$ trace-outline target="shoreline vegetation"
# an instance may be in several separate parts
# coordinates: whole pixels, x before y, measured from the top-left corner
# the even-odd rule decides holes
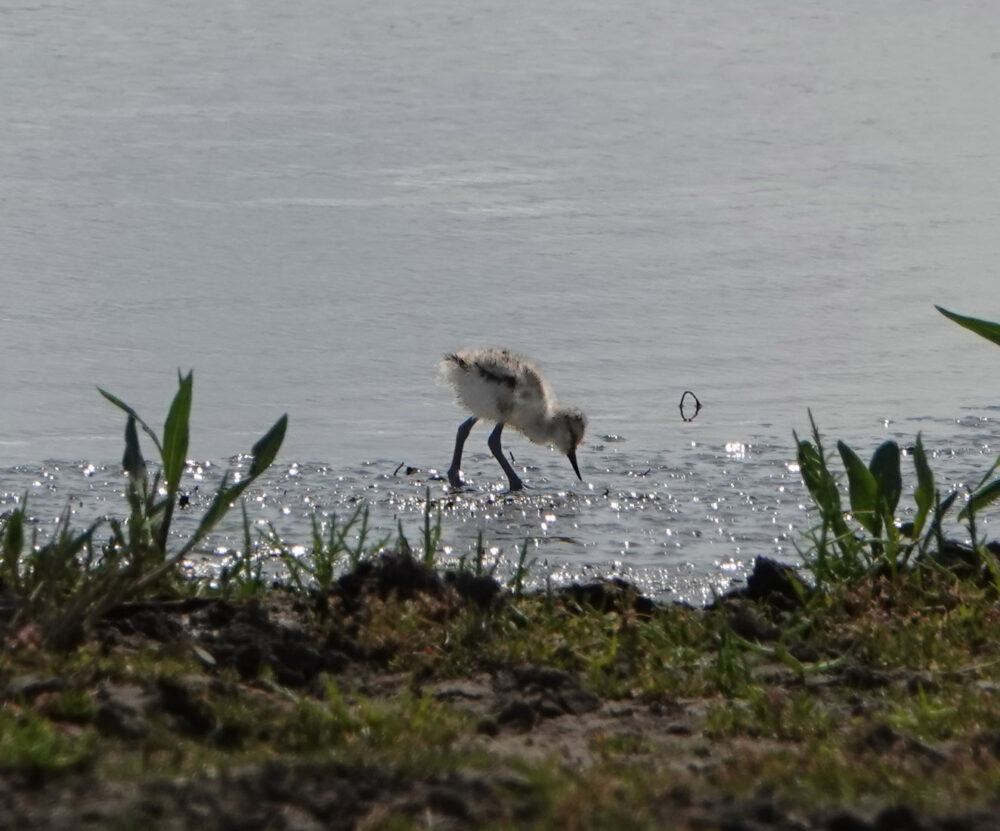
[[[796,437],[799,466],[817,517],[795,567],[759,557],[745,585],[702,607],[654,602],[620,579],[526,592],[527,544],[511,579],[500,582],[478,556],[440,568],[441,523],[430,495],[412,547],[402,526],[393,540],[372,539],[364,506],[348,518],[315,517],[307,555],[270,532],[256,546],[244,511],[244,547],[213,580],[184,577],[182,562],[277,456],[288,424],[284,415],[255,443],[247,476],[222,483],[190,539],[178,539],[170,528],[186,458],[193,377],[180,381],[160,437],[132,408],[105,390],[100,393],[125,413],[126,514],[73,530],[67,510],[50,538],[40,542],[25,501],[0,520],[0,827],[44,829],[646,829],[817,829],[849,831],[993,830],[1000,807],[1000,547],[980,538],[975,518],[1000,496],[995,464],[968,495],[938,493],[919,435],[909,448],[885,441],[867,464],[842,441],[830,455],[813,420],[809,438]],[[1000,326],[942,311],[946,316],[1000,345]],[[160,455],[155,473],[140,450],[140,430]],[[280,577],[264,574],[262,549],[282,566]],[[956,520],[968,537],[958,542],[949,530]]]

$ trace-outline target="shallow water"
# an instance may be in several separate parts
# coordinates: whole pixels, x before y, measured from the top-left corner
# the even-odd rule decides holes
[[[697,444],[647,459],[639,466],[618,440],[591,445],[592,464],[605,466],[604,474],[585,486],[567,487],[563,461],[552,456],[525,468],[530,487],[525,494],[507,494],[489,454],[471,454],[466,467],[474,483],[467,490],[452,494],[436,470],[415,469],[399,462],[376,460],[346,470],[323,464],[276,465],[248,494],[247,506],[258,551],[269,574],[288,577],[276,555],[275,533],[295,555],[309,555],[313,516],[327,534],[331,520],[347,521],[362,505],[370,508],[370,544],[395,537],[400,529],[419,552],[428,493],[433,518],[442,513],[441,561],[455,563],[462,558],[472,567],[482,540],[484,566],[506,580],[513,575],[523,544],[530,567],[529,587],[603,576],[623,576],[651,594],[700,604],[742,580],[757,554],[797,563],[802,536],[816,520],[795,464],[793,444],[730,444],[718,449]],[[117,465],[45,463],[0,471],[0,511],[17,503],[25,496],[42,536],[52,531],[53,520],[69,507],[79,527],[99,516],[124,514],[123,477]],[[996,409],[991,417],[970,417],[946,425],[922,424],[924,434],[947,428],[960,440],[946,445],[930,438],[926,446],[941,491],[974,486],[996,456],[987,439],[995,427]],[[234,457],[225,464],[190,463],[182,488],[190,497],[190,507],[178,512],[175,529],[178,540],[193,531],[224,471],[246,472],[248,457]],[[243,547],[244,531],[235,510],[190,560],[191,573],[211,577]],[[913,466],[904,455],[904,516],[912,506]],[[882,438],[895,436],[905,448],[908,439],[890,425],[882,428]],[[991,531],[987,517],[980,530]]]
[[[452,0],[413,4],[299,1],[272,4],[72,2],[3,8],[0,258],[3,263],[0,488],[8,500],[58,468],[56,489],[37,515],[54,517],[69,498],[84,519],[103,508],[95,482],[114,492],[123,421],[94,390],[99,383],[158,423],[173,393],[175,367],[196,370],[192,456],[220,468],[288,410],[291,425],[279,469],[260,497],[292,536],[309,534],[307,496],[325,507],[372,499],[381,525],[418,521],[427,471],[446,466],[461,413],[435,377],[440,354],[464,345],[499,343],[536,357],[559,394],[586,411],[592,423],[579,457],[588,484],[579,486],[565,461],[512,435],[506,443],[537,489],[525,499],[507,503],[482,431],[470,437],[466,468],[477,489],[445,511],[445,539],[459,552],[481,531],[509,555],[527,534],[554,570],[638,570],[656,586],[718,584],[758,553],[788,553],[804,525],[790,433],[807,433],[810,407],[830,441],[844,437],[865,456],[887,435],[909,443],[921,429],[943,482],[968,482],[993,461],[997,349],[940,318],[933,303],[1000,320],[994,268],[1000,252],[1000,115],[993,103],[1000,76],[991,5],[765,1],[748,17],[745,3],[559,2],[474,9]],[[676,405],[687,388],[706,405],[694,423],[682,423]],[[391,476],[401,461],[422,473]]]

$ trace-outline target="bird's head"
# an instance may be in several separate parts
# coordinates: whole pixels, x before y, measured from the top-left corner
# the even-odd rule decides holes
[[[575,408],[561,408],[555,412],[552,421],[552,441],[555,446],[568,457],[574,470],[581,481],[582,479],[576,457],[576,450],[583,438],[587,423],[586,418],[582,412]]]

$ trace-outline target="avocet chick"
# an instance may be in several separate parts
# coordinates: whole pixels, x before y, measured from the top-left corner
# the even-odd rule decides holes
[[[473,425],[480,419],[495,422],[496,426],[489,437],[488,446],[508,477],[510,491],[520,491],[524,484],[502,453],[501,432],[508,423],[536,444],[552,444],[567,456],[578,477],[582,480],[576,457],[576,450],[584,435],[587,418],[576,408],[559,406],[548,385],[535,366],[527,359],[502,349],[486,348],[463,350],[446,356],[441,364],[442,375],[453,385],[458,401],[474,414],[459,426],[453,457],[448,473],[449,483],[456,488],[461,487],[460,468],[464,444]]]

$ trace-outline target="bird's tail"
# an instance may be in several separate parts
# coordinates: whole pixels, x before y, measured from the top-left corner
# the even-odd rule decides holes
[[[469,369],[469,364],[459,355],[455,353],[449,353],[444,356],[439,365],[439,375],[445,381],[453,385],[457,385],[461,376]]]

